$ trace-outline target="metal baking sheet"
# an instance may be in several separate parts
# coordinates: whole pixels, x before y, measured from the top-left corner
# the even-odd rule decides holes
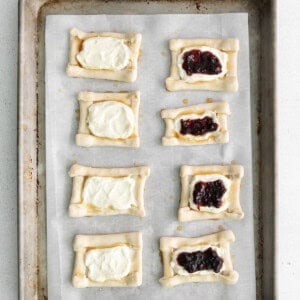
[[[29,1],[25,0],[20,2],[20,60],[19,95],[20,99],[19,112],[19,187],[20,203],[19,207],[20,243],[20,299],[47,298],[46,230],[45,225],[45,161],[44,100],[44,36],[45,16],[51,14],[121,14],[196,13],[249,12],[250,56],[251,78],[252,141],[254,152],[253,168],[254,182],[254,207],[256,243],[256,269],[257,297],[271,299],[275,294],[274,263],[274,203],[275,199],[274,188],[275,176],[274,155],[275,151],[274,146],[275,127],[274,123],[275,99],[274,88],[275,82],[274,69],[274,14],[275,10],[272,1],[222,1],[99,1]]]

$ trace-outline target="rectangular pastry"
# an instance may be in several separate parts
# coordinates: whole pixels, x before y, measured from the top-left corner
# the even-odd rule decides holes
[[[70,43],[69,62],[66,71],[68,76],[75,77],[80,77],[112,80],[130,82],[136,81],[137,75],[137,67],[141,41],[141,34],[133,33],[96,32],[85,33],[73,27],[70,32]]]
[[[69,215],[72,217],[78,217],[102,215],[131,214],[129,215],[145,216],[144,203],[144,194],[145,182],[150,173],[149,167],[145,166],[126,168],[95,168],[74,164],[70,169],[69,174],[73,179],[72,195],[69,207]]]
[[[241,180],[244,174],[244,170],[242,166],[238,165],[228,165],[224,166],[220,165],[200,166],[185,166],[187,165],[181,167],[180,173],[182,190],[181,195],[180,207],[178,213],[178,218],[181,222],[205,219],[220,219],[224,218],[239,219],[243,218],[244,214],[240,205],[240,188]]]
[[[135,287],[142,284],[142,234],[139,232],[126,233],[99,235],[76,235],[73,244],[73,248],[75,252],[75,260],[72,280],[73,286],[77,288],[94,287]]]
[[[221,282],[227,284],[235,284],[238,279],[238,273],[233,268],[230,252],[230,243],[235,240],[234,234],[228,230],[213,234],[195,238],[175,237],[162,237],[160,240],[160,249],[162,256],[164,276],[159,281],[165,287],[172,287],[181,284],[191,282]]]
[[[78,98],[80,105],[80,116],[78,133],[76,136],[76,144],[83,147],[100,146],[136,147],[139,147],[138,122],[140,95],[139,91],[134,92],[106,93],[80,92]]]
[[[169,47],[171,51],[171,60],[170,76],[166,80],[166,87],[168,91],[189,90],[201,90],[222,91],[233,92],[238,90],[237,69],[237,55],[239,48],[239,40],[232,38],[227,38],[223,39],[171,39],[169,43]]]
[[[166,124],[165,135],[162,139],[162,144],[166,146],[184,145],[187,146],[207,144],[218,143],[228,143],[229,137],[227,126],[227,116],[230,115],[230,111],[228,103],[222,101],[220,102],[207,103],[174,109],[165,109],[161,111],[161,115]]]

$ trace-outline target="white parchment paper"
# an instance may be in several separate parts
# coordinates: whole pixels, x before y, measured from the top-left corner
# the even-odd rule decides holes
[[[253,227],[252,165],[249,66],[248,23],[247,14],[221,14],[215,15],[138,15],[48,16],[46,24],[46,126],[47,212],[48,286],[49,299],[230,299],[255,299],[255,269]],[[73,219],[68,216],[67,211],[71,194],[72,180],[68,177],[67,172],[74,161],[86,165],[102,167],[124,167],[136,165],[150,165],[151,175],[146,183],[145,198],[146,217],[121,216],[98,217]],[[143,253],[143,286],[136,288],[96,288],[76,289],[71,286],[71,279],[74,257],[72,246],[73,237],[78,234],[115,233],[129,231],[142,231],[144,244]],[[217,284],[188,284],[169,289],[162,288],[158,281],[162,274],[162,266],[159,254],[159,237],[164,236],[199,236],[217,231],[220,225],[234,231],[237,240],[232,246],[234,266],[240,275],[238,283],[232,286]],[[165,78],[169,75],[170,56],[167,43],[170,38],[206,38],[237,37],[240,41],[240,50],[238,60],[239,91],[235,93],[223,93],[198,91],[188,92],[167,92],[164,85]],[[182,231],[178,230],[177,212],[180,195],[179,167],[184,164],[227,164],[234,160],[246,167],[241,189],[241,202],[246,217],[240,221],[199,221],[182,224]],[[65,71],[68,59],[69,41],[69,31],[73,26],[85,31],[100,31],[141,32],[143,37],[142,44],[143,53],[136,82],[131,84],[89,79],[78,79],[67,77]],[[78,107],[77,95],[81,90],[98,91],[110,91],[141,90],[141,99],[139,128],[141,143],[140,149],[100,148],[82,148],[75,145],[75,136],[78,125]],[[230,143],[226,145],[211,145],[187,147],[162,147],[161,138],[164,132],[164,124],[160,117],[160,109],[165,108],[172,108],[184,106],[182,99],[188,99],[189,105],[205,102],[207,97],[228,101],[232,114],[229,118]]]

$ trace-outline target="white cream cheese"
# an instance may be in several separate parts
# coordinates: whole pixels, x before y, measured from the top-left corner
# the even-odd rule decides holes
[[[193,180],[190,184],[190,188],[189,205],[191,209],[201,211],[206,211],[212,213],[219,213],[227,209],[229,204],[227,198],[231,183],[231,180],[224,176],[219,174],[210,174],[208,175],[197,175],[193,176]],[[220,179],[223,183],[226,190],[222,198],[222,203],[221,207],[217,208],[213,206],[210,207],[206,206],[200,206],[198,209],[198,206],[194,203],[193,198],[193,194],[194,188],[197,183],[201,181],[204,182],[210,182],[215,181]]]
[[[215,272],[212,270],[205,270],[199,271],[192,273],[190,273],[183,268],[183,267],[178,264],[177,259],[178,255],[183,252],[187,252],[189,253],[191,252],[202,251],[202,252],[210,248],[217,252],[218,256],[222,258],[224,254],[224,250],[222,248],[210,245],[204,245],[202,246],[198,246],[184,247],[176,249],[173,254],[171,264],[171,266],[176,274],[186,276],[199,274],[204,275],[208,274],[212,274]],[[225,270],[225,269],[224,262],[220,271],[221,272]]]
[[[106,101],[93,104],[89,107],[87,121],[89,130],[96,136],[101,137],[116,139],[120,138],[123,139],[127,138],[132,135],[134,128],[135,122],[135,118],[132,110],[126,105],[120,102],[116,101]]]
[[[179,72],[180,78],[186,82],[191,82],[189,83],[200,81],[209,81],[224,77],[228,70],[227,69],[228,57],[227,53],[221,51],[217,49],[205,46],[200,46],[202,47],[198,47],[184,48],[182,52],[178,55],[177,64]],[[199,50],[202,52],[208,51],[210,52],[218,58],[222,66],[222,72],[218,74],[213,74],[213,75],[197,73],[191,75],[187,75],[186,71],[182,68],[183,60],[184,53],[189,51],[192,50]]]
[[[90,280],[98,282],[103,282],[107,280],[118,280],[128,275],[131,269],[132,254],[132,250],[127,246],[118,246],[116,247],[100,249],[93,249],[86,252],[85,257],[85,264],[88,270],[87,275]]]
[[[177,133],[181,135],[180,130],[181,130],[181,120],[194,119],[202,119],[206,117],[208,117],[212,118],[213,122],[219,125],[216,131],[212,132],[208,132],[202,135],[198,135],[198,136],[190,134],[188,134],[182,135],[185,138],[196,140],[204,140],[208,138],[211,134],[220,130],[220,126],[219,121],[215,112],[213,111],[209,111],[202,114],[188,114],[180,116],[177,117],[174,122],[174,128]]]
[[[97,208],[106,208],[110,207],[116,209],[127,209],[136,204],[134,192],[135,188],[135,180],[130,177],[117,178],[105,177],[95,177],[89,177],[85,182],[82,194],[84,203],[92,205]]]
[[[130,48],[125,44],[123,39],[108,37],[91,37],[93,38],[86,39],[83,43],[81,52],[77,54],[77,59],[82,67],[89,69],[110,70],[119,70],[123,69],[128,65],[130,57]]]

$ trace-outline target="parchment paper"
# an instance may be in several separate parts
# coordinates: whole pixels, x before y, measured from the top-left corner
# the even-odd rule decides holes
[[[221,14],[213,15],[138,15],[48,16],[46,24],[46,121],[47,217],[48,285],[49,299],[230,299],[255,299],[255,272],[252,198],[252,166],[250,102],[248,26],[247,14]],[[72,219],[67,214],[71,193],[72,181],[66,173],[74,161],[86,165],[102,167],[123,167],[137,165],[150,165],[151,175],[146,183],[145,198],[146,217],[122,216],[97,217]],[[220,225],[232,230],[236,236],[236,241],[232,246],[234,266],[241,276],[236,285],[230,286],[219,284],[188,284],[169,289],[162,288],[158,281],[162,274],[162,266],[159,254],[159,237],[164,236],[199,236],[217,231]],[[72,287],[71,280],[74,258],[72,246],[73,237],[78,234],[115,233],[129,231],[142,231],[144,244],[143,255],[143,286],[136,288],[96,288],[76,289]],[[197,37],[237,37],[240,41],[240,50],[238,60],[239,91],[235,93],[223,93],[198,91],[188,92],[167,92],[164,85],[165,78],[169,75],[170,56],[167,42],[171,38],[195,38]],[[245,176],[242,183],[241,194],[241,202],[246,217],[240,221],[199,221],[182,224],[182,231],[178,228],[177,213],[180,195],[179,167],[184,164],[221,164],[230,163],[233,159],[245,167]],[[131,84],[89,79],[78,79],[67,77],[65,71],[68,59],[69,39],[69,31],[73,26],[85,31],[101,31],[140,32],[143,36],[142,45],[143,53],[136,82]],[[77,95],[81,90],[98,91],[110,91],[141,90],[141,99],[139,128],[141,143],[140,149],[100,148],[82,148],[75,145],[75,136],[78,126],[78,107]],[[230,144],[224,145],[211,145],[187,147],[163,147],[160,142],[164,131],[164,124],[160,116],[160,109],[184,106],[182,99],[188,99],[189,105],[205,102],[207,96],[219,100],[223,99],[229,102],[232,114],[229,119]]]

